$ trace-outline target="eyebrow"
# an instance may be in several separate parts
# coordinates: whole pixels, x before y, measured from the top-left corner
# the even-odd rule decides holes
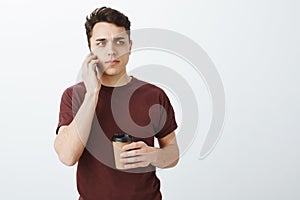
[[[114,40],[118,40],[125,39],[124,37],[115,37]]]
[[[115,41],[119,40],[123,39],[126,39],[123,37],[116,37],[112,39]],[[98,38],[94,41],[104,41],[108,39],[105,38]]]
[[[105,38],[98,38],[94,41],[105,41],[107,39]]]

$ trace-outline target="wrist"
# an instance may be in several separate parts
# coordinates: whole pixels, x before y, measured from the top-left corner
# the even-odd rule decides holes
[[[97,88],[96,88],[89,90],[87,88],[85,95],[87,97],[93,97],[97,96],[98,97],[101,87]]]
[[[161,153],[162,149],[154,147],[152,147],[152,158],[150,164],[153,166],[158,167],[159,163],[159,154]]]
[[[84,100],[86,100],[90,102],[94,102],[96,105],[98,101],[99,91],[95,91],[93,92],[86,92]]]

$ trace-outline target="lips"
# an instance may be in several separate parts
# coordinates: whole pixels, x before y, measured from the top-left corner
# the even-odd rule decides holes
[[[120,61],[118,60],[109,60],[111,61],[106,61],[105,63],[111,66],[118,64]]]

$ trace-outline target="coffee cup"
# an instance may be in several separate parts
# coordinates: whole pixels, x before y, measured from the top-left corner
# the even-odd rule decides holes
[[[122,148],[123,146],[131,143],[132,141],[133,143],[133,137],[127,134],[123,133],[115,133],[112,139],[113,149],[114,151],[115,165],[117,169],[125,169],[124,166],[124,164],[120,162],[120,154],[125,151],[122,150]]]

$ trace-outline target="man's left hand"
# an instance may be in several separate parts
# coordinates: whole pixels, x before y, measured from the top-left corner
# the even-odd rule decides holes
[[[160,149],[150,146],[148,146],[145,142],[141,141],[137,142],[134,142],[124,146],[122,150],[126,152],[121,153],[120,156],[120,160],[123,164],[124,162],[124,168],[129,169],[141,167],[146,167],[151,163],[156,161],[157,153]]]

